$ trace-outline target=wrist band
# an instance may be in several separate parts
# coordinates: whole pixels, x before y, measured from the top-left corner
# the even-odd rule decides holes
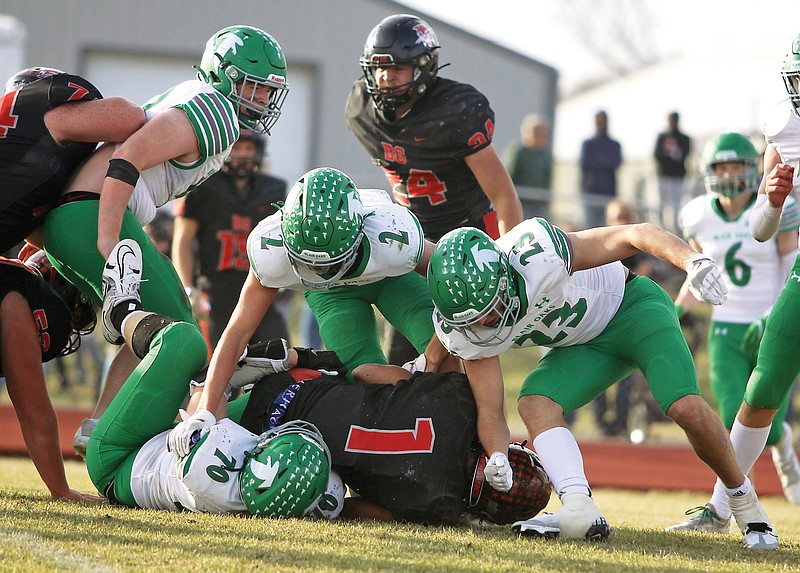
[[[109,167],[106,174],[106,177],[116,179],[135,187],[140,175],[140,173],[136,167],[128,161],[122,158],[113,158],[109,160]]]

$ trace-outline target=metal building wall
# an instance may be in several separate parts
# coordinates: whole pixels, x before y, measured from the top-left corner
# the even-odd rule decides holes
[[[372,27],[385,16],[409,11],[405,6],[388,0],[234,0],[202,2],[191,0],[0,0],[0,13],[17,17],[28,29],[24,66],[45,65],[83,73],[88,53],[102,52],[199,59],[208,36],[225,26],[241,23],[262,27],[278,39],[287,57],[290,87],[292,65],[312,70],[314,95],[311,99],[311,131],[308,142],[311,167],[328,164],[345,170],[362,186],[387,186],[382,173],[371,162],[344,125],[343,110],[351,84],[361,73],[358,62],[363,43]],[[519,125],[525,114],[536,112],[553,118],[556,100],[557,71],[549,67],[420,13],[434,27],[442,46],[439,62],[452,64],[441,72],[443,76],[472,84],[488,96],[496,115],[495,146],[501,151],[518,137]],[[280,145],[280,128],[290,128],[277,123],[271,147]],[[176,83],[192,76],[176,78]]]

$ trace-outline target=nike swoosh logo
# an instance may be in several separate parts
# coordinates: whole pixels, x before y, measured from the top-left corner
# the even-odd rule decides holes
[[[416,137],[415,135],[414,140],[416,142],[420,142],[425,140],[428,138],[422,137]]]

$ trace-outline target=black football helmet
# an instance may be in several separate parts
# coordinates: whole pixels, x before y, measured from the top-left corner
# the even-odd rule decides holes
[[[55,269],[43,249],[28,257],[24,264],[44,279],[64,302],[72,314],[72,333],[69,341],[61,353],[64,357],[74,352],[80,347],[80,336],[90,334],[96,326],[96,311],[92,302],[78,289],[61,276]]]
[[[247,162],[247,165],[243,165],[241,161],[233,161],[230,154],[224,164],[227,171],[240,178],[250,177],[253,173],[260,172],[266,151],[266,137],[260,133],[247,129],[241,129],[237,142],[251,141],[255,144],[256,150],[252,162]]]
[[[60,70],[52,68],[36,67],[32,67],[20,71],[16,73],[7,80],[4,89],[4,93],[8,93],[31,83],[39,79],[66,73]]]
[[[378,109],[392,111],[406,103],[422,96],[435,79],[438,71],[438,52],[440,48],[436,34],[426,22],[416,16],[405,14],[397,14],[383,19],[370,33],[366,41],[360,63],[364,73],[367,90]],[[375,69],[395,65],[410,65],[414,68],[412,81],[402,86],[380,90],[375,79]]]
[[[520,443],[510,443],[508,453],[508,459],[513,471],[514,482],[509,492],[499,492],[486,483],[483,472],[489,457],[479,443],[476,448],[479,453],[474,469],[468,500],[469,512],[501,525],[532,518],[547,506],[552,489],[552,484],[536,454]]]

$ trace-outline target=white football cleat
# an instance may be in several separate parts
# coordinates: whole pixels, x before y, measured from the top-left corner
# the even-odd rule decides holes
[[[756,550],[772,550],[778,548],[778,536],[759,501],[755,490],[751,489],[747,494],[739,496],[729,496],[729,502],[730,508],[737,523],[744,536],[743,543],[745,548]]]
[[[563,507],[554,513],[546,513],[527,520],[515,522],[511,529],[521,537],[542,537],[552,539],[558,538],[569,539],[584,539],[592,541],[605,541],[610,535],[612,530],[591,497],[585,494],[564,494],[561,499]]]
[[[729,533],[730,529],[730,517],[724,519],[718,516],[713,505],[709,503],[703,506],[697,506],[686,511],[684,515],[691,516],[687,520],[681,523],[667,527],[665,531],[693,531],[710,533],[725,534]]]
[[[781,482],[784,495],[789,502],[793,504],[800,504],[800,463],[792,445],[792,434],[790,426],[785,432],[780,444],[772,447],[772,458]]]
[[[102,321],[104,338],[111,344],[121,344],[124,340],[120,331],[113,324],[111,320],[111,311],[120,304],[131,301],[140,302],[139,287],[142,275],[142,255],[140,246],[132,239],[123,239],[112,250],[104,266],[102,276],[103,292]]]
[[[85,460],[86,456],[86,452],[90,436],[99,420],[92,418],[87,418],[82,420],[81,425],[76,432],[73,441],[73,447],[77,454]]]

